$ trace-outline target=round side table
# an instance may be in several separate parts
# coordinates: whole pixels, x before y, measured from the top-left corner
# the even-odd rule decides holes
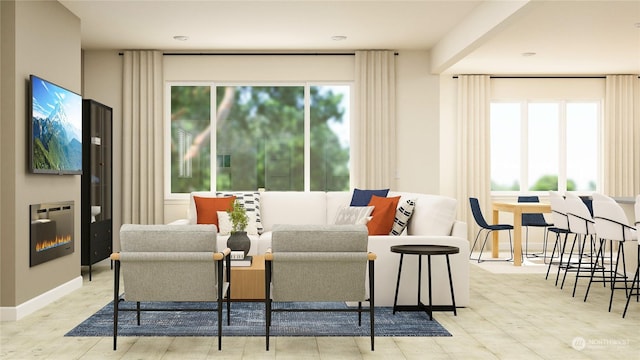
[[[432,283],[431,256],[444,255],[446,258],[447,267],[451,296],[452,306],[445,306],[437,310],[448,311],[453,311],[454,315],[457,316],[452,278],[451,273],[449,255],[459,253],[459,247],[439,245],[397,245],[390,248],[391,252],[400,253],[400,258],[396,288],[393,309],[393,314],[397,311],[424,311],[429,314],[430,320],[432,320],[434,308],[432,302]],[[397,302],[404,254],[409,255],[418,255],[418,283],[417,306],[410,305],[398,306]],[[425,254],[427,256],[428,268],[428,285],[429,303],[427,307],[421,302],[421,288],[422,258]]]

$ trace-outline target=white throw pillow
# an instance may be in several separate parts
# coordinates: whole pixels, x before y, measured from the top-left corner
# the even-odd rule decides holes
[[[409,199],[402,203],[401,203],[396,212],[394,221],[391,232],[391,235],[399,235],[405,230],[412,215],[415,207],[415,199]]]
[[[218,231],[220,235],[229,235],[232,229],[232,225],[229,214],[223,211],[218,211],[217,213],[219,225]],[[258,235],[255,213],[247,213],[248,218],[248,222],[247,226],[245,230],[248,235]]]
[[[369,220],[371,220],[371,214],[375,206],[343,206],[338,212],[334,224],[338,225],[353,224],[362,224],[366,225]]]
[[[236,201],[240,202],[246,210],[248,214],[254,213],[255,217],[255,221],[257,228],[258,234],[261,234],[264,230],[261,220],[260,193],[258,192],[215,192],[218,197],[232,196],[236,196]]]

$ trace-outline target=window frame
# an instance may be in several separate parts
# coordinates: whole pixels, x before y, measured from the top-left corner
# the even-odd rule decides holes
[[[603,126],[604,112],[603,114],[603,99],[491,99],[489,104],[518,104],[520,108],[520,172],[519,177],[520,190],[491,190],[491,195],[501,197],[513,197],[524,194],[543,196],[549,191],[540,191],[528,190],[530,186],[528,177],[529,173],[529,104],[544,104],[549,103],[558,104],[558,136],[559,155],[558,164],[559,169],[558,178],[558,192],[563,193],[567,191],[567,113],[567,104],[578,103],[594,103],[597,107],[597,145],[596,156],[597,160],[596,169],[596,187],[594,191],[584,190],[576,190],[575,193],[582,195],[589,195],[594,192],[601,191],[603,180]],[[494,160],[491,153],[490,161]],[[488,120],[491,121],[491,113]]]
[[[216,92],[218,87],[235,86],[267,87],[288,86],[298,86],[303,87],[304,95],[303,113],[304,121],[304,191],[309,193],[311,185],[311,106],[311,86],[347,86],[349,90],[348,109],[347,114],[349,123],[350,159],[353,159],[353,150],[354,92],[354,82],[345,80],[335,81],[324,80],[318,81],[285,81],[281,82],[275,81],[185,81],[169,80],[165,82],[164,131],[164,199],[169,200],[181,200],[189,198],[189,193],[171,193],[171,186],[171,90],[173,86],[207,86],[211,88],[210,94],[211,108],[210,123],[212,129],[217,129],[217,109]],[[203,191],[216,192],[217,169],[216,162],[217,154],[211,154],[211,177],[210,181],[212,188]],[[216,137],[213,131],[209,137],[211,149],[217,149]],[[352,174],[352,160],[349,164],[349,173]],[[350,175],[350,184],[352,179]]]

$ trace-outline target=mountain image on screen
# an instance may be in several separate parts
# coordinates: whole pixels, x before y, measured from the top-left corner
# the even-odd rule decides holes
[[[82,105],[80,96],[69,91],[34,77],[32,91],[32,133],[33,139],[32,160],[34,169],[59,171],[80,171],[82,167],[82,132],[81,127]]]

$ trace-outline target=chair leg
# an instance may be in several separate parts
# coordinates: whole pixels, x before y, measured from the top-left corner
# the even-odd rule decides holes
[[[114,311],[113,326],[113,350],[115,351],[117,347],[117,334],[118,322],[119,300],[119,289],[120,267],[120,261],[116,259],[115,263],[114,274],[114,300],[113,307]]]
[[[559,285],[558,284],[559,277],[560,271],[563,265],[563,261],[564,253],[566,249],[566,243],[568,239],[568,233],[565,233],[565,237],[563,242],[562,243],[561,249],[560,252],[559,250],[560,256],[557,273],[556,276],[555,286]],[[568,266],[564,264],[565,268],[565,273],[566,271]]]
[[[217,288],[217,314],[218,336],[218,350],[221,351],[222,339],[223,305],[223,295],[224,282],[223,275],[223,268],[222,261],[216,261],[217,271],[217,281],[218,285]],[[227,310],[227,319],[229,322],[230,316],[230,307]],[[227,305],[229,305],[230,301],[227,301]]]
[[[625,307],[623,312],[622,317],[625,318],[631,298],[633,295],[633,290],[637,283],[636,298],[640,292],[640,250],[638,253],[638,264],[632,283],[631,290],[627,296]]]
[[[484,249],[486,245],[487,240],[489,236],[491,233],[491,231],[488,231],[486,234],[485,238],[481,247],[481,249],[478,258],[478,263],[482,262],[481,261],[481,257]]]
[[[586,243],[586,234],[583,240],[582,245],[580,252],[579,258],[577,271],[572,294],[572,297],[575,297],[575,294],[580,275],[580,273],[582,266],[582,260]]]
[[[603,249],[605,239],[600,239],[600,244],[596,257],[596,262],[602,255],[602,261],[603,261],[602,265],[603,271],[602,278],[603,283],[605,282],[604,267],[604,258],[602,249]],[[597,267],[595,265],[592,269],[589,283],[587,287],[583,301],[586,302],[587,300],[590,289]]]
[[[375,332],[374,328],[375,318],[375,269],[373,260],[369,260],[369,290],[370,296],[369,300],[370,320],[371,351],[374,351],[374,346]]]
[[[136,309],[137,321],[137,325],[140,326],[141,322],[141,304],[140,302],[136,302]]]
[[[477,234],[475,238],[474,242],[470,249],[469,258],[471,261],[472,259],[472,253],[475,248],[477,242],[480,235],[482,231],[482,229],[480,229]]]
[[[555,254],[556,248],[559,248],[558,243],[559,245],[559,238],[560,234],[558,233],[556,233],[556,239],[554,243],[554,247],[553,247],[551,256],[549,262],[547,272],[545,278],[547,281],[550,271],[553,260]],[[546,255],[545,257],[545,263],[546,261]]]
[[[569,256],[569,258],[567,262],[567,265],[560,288],[563,289],[564,284],[566,279],[567,273],[568,273],[571,266],[571,260],[573,253],[575,247],[576,241],[580,241],[578,239],[578,234],[576,234],[573,241],[570,251]]]
[[[271,319],[272,311],[271,290],[270,292],[271,279],[272,261],[265,261],[265,337],[266,351],[269,351],[269,342]]]
[[[625,291],[625,295],[629,295],[628,283],[627,282],[626,266],[624,256],[624,242],[620,242],[617,254],[616,263],[615,269],[613,275],[613,279],[611,283],[611,291],[610,298],[609,307],[608,311],[610,312],[612,307],[612,303],[614,292],[616,288],[617,277],[620,261],[622,261],[622,276],[624,281]]]

